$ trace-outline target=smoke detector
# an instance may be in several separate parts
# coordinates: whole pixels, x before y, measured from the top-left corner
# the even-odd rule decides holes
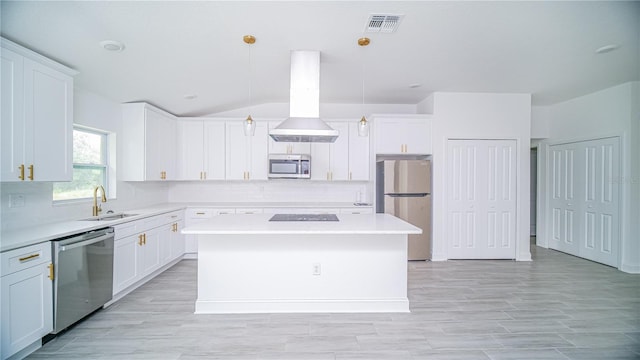
[[[371,14],[369,18],[365,27],[365,32],[392,33],[396,31],[404,15],[394,14]]]

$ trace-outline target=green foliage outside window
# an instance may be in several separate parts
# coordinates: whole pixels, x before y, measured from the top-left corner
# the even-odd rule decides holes
[[[103,133],[77,128],[73,130],[73,180],[70,182],[63,182],[55,183],[53,187],[53,200],[73,200],[93,197],[93,190],[97,185],[102,185],[108,193],[107,168],[107,135]]]

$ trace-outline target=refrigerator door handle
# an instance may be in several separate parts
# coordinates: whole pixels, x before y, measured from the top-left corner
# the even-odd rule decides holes
[[[428,193],[389,193],[384,195],[395,198],[410,197],[424,197],[430,194]]]

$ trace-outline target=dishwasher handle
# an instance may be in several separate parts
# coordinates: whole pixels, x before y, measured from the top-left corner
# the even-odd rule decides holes
[[[115,235],[111,232],[97,237],[93,237],[86,240],[72,243],[64,245],[59,246],[60,251],[65,251],[80,247],[89,245],[115,237],[113,236]]]

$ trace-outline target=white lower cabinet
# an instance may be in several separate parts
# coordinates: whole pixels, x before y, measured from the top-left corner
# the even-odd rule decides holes
[[[1,358],[5,359],[15,355],[22,358],[40,347],[42,337],[53,330],[53,285],[50,277],[51,261],[51,246],[48,242],[13,250],[3,253],[1,258],[2,274],[0,285],[1,294],[0,298],[1,348]]]
[[[149,218],[122,224],[115,226],[113,295],[115,295],[134,285],[143,279],[184,254],[184,235],[179,233],[183,219],[182,210],[170,213],[154,216]]]

